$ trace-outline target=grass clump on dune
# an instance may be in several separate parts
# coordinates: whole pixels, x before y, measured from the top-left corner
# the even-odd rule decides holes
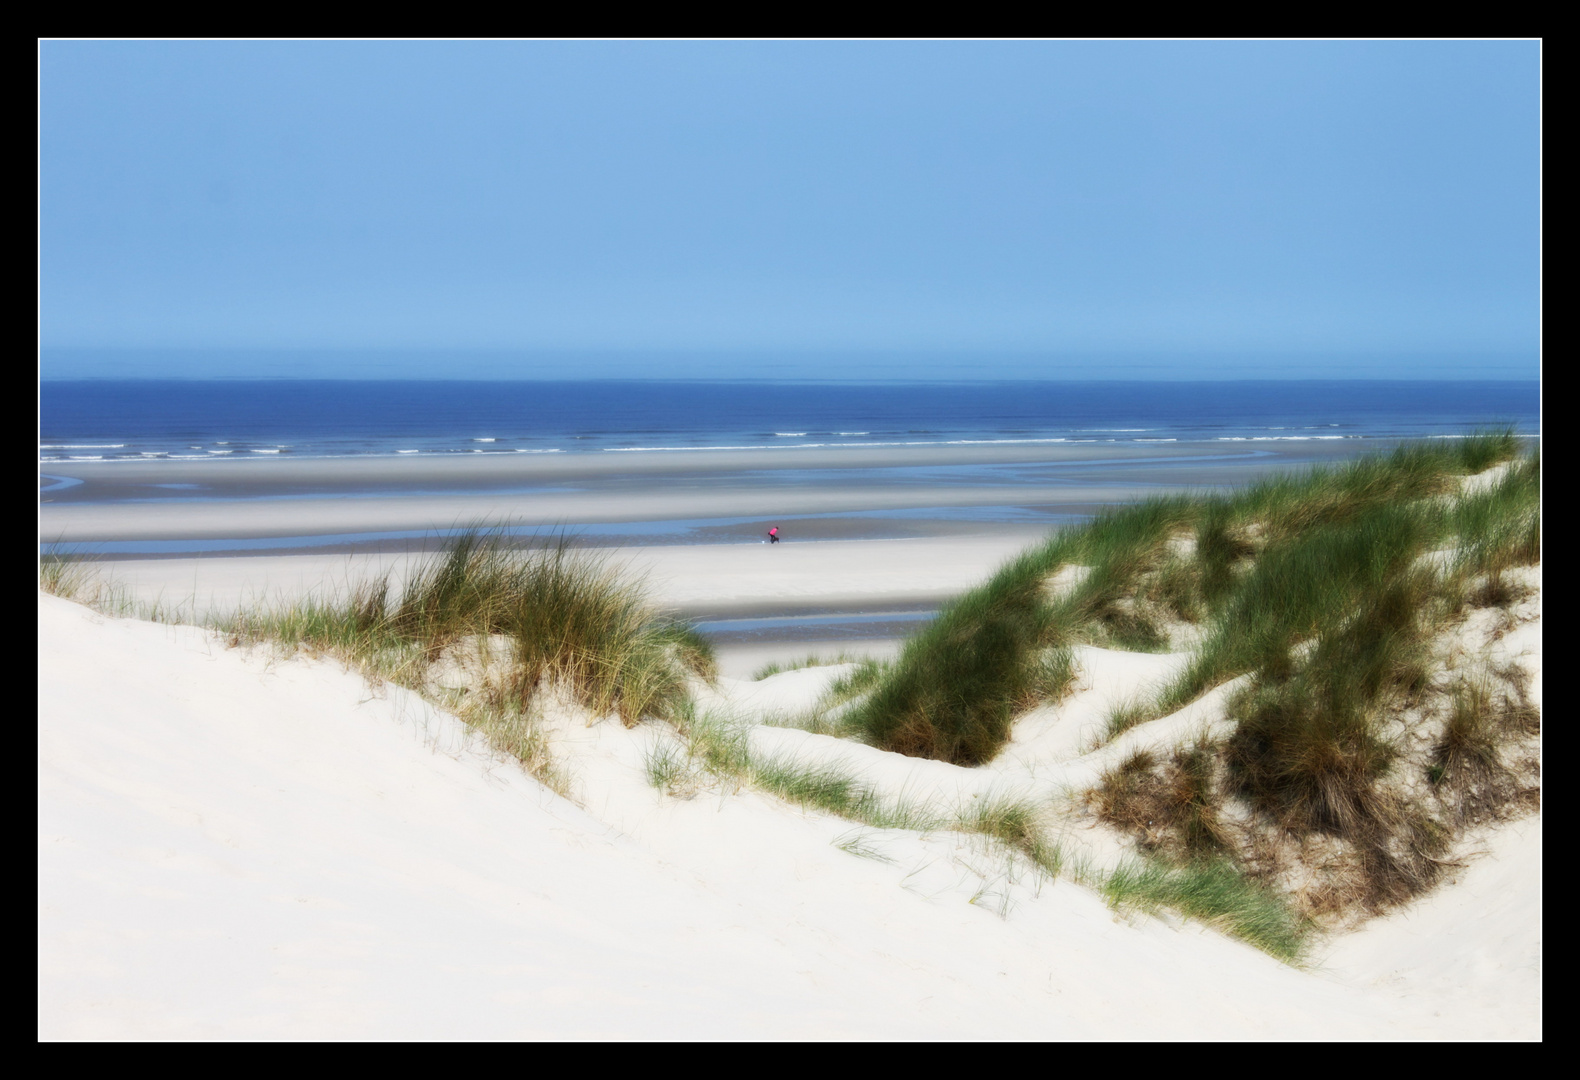
[[[835,766],[808,766],[785,759],[752,761],[745,777],[754,787],[804,808],[821,810],[870,827],[924,831],[950,826],[948,819],[905,801],[888,801],[849,771]]]
[[[781,673],[815,667],[861,664],[867,661],[867,658],[842,652],[832,656],[825,656],[818,654],[810,654],[798,660],[790,661],[772,661],[757,669],[751,676],[752,681],[760,681]]]
[[[87,589],[94,579],[92,563],[69,554],[51,552],[40,555],[39,564],[39,588],[48,594],[66,599],[75,599]]]
[[[280,610],[240,613],[223,626],[238,636],[296,643],[354,660],[374,673],[405,683],[418,683],[443,658],[470,652],[493,661],[502,680],[497,691],[524,704],[550,684],[568,690],[578,703],[597,714],[614,714],[627,724],[666,713],[684,698],[688,675],[711,677],[714,670],[711,647],[690,627],[657,619],[638,586],[620,578],[598,556],[562,542],[540,549],[509,548],[493,535],[474,530],[455,539],[444,553],[415,569],[397,596],[386,577],[362,584],[337,601],[305,601]]]
[[[1099,786],[1088,796],[1101,819],[1136,836],[1141,851],[1178,863],[1223,855],[1227,849],[1225,825],[1220,818],[1218,793],[1214,791],[1214,747],[1200,741],[1164,762],[1152,751],[1137,751],[1105,773]]]
[[[943,608],[935,622],[907,642],[901,658],[847,717],[844,724],[887,750],[975,765],[991,759],[1005,742],[1014,713],[1028,704],[1038,686],[1035,658],[1041,650],[1057,644],[1051,613],[1039,594],[1051,563],[1043,551],[1033,551],[998,573],[988,587],[977,589]]]
[[[651,785],[664,793],[687,796],[697,789],[699,771],[728,784],[752,788],[808,810],[822,811],[871,828],[908,830],[917,832],[952,831],[985,837],[1029,858],[1043,872],[1057,876],[1063,859],[1059,850],[1038,828],[1038,811],[1029,801],[1009,795],[990,793],[953,808],[932,807],[902,798],[888,799],[846,767],[827,763],[804,763],[782,755],[759,756],[751,751],[748,725],[713,712],[700,713],[689,703],[671,720],[681,741],[660,741],[648,749],[644,767]]]
[[[127,587],[108,576],[100,576],[103,565],[95,556],[55,543],[54,550],[41,553],[39,560],[39,587],[42,592],[79,603],[112,617],[135,618],[153,622],[176,623],[194,618],[194,609],[191,599],[170,605],[161,595],[150,601],[141,600]]]
[[[1377,635],[1386,625],[1401,631],[1414,617],[1430,585],[1427,571],[1413,571],[1411,565],[1437,533],[1428,511],[1409,504],[1402,507],[1382,505],[1342,523],[1317,524],[1292,535],[1287,542],[1267,547],[1220,602],[1221,613],[1187,669],[1156,703],[1160,714],[1178,708],[1219,683],[1247,671],[1261,670],[1276,674],[1288,670],[1292,649],[1344,626],[1348,637],[1382,641]]]
[[[536,700],[546,691],[561,691],[596,715],[616,715],[629,726],[647,717],[671,716],[687,699],[690,677],[711,678],[715,669],[710,645],[689,626],[657,618],[637,585],[620,577],[597,555],[561,542],[542,548],[511,548],[497,535],[474,529],[453,540],[447,550],[417,567],[398,591],[386,576],[364,582],[331,599],[307,599],[282,608],[242,611],[219,623],[234,643],[272,641],[331,654],[371,675],[435,695],[509,752],[529,763],[547,760],[531,717]]]
[[[1228,860],[1199,860],[1178,867],[1150,857],[1121,864],[1100,882],[1099,889],[1115,909],[1133,908],[1147,913],[1172,910],[1214,926],[1286,962],[1299,962],[1310,941],[1310,927],[1280,896],[1247,877]]]

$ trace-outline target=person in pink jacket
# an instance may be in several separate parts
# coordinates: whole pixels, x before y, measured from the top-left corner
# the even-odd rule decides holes
[[[769,543],[778,543],[780,539],[779,534],[778,526],[772,526],[768,531]]]

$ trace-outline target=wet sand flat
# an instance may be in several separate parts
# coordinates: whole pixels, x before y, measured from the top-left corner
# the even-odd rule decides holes
[[[644,543],[640,522],[664,522],[669,532],[808,515],[902,515],[911,522],[905,527],[868,525],[867,536],[925,535],[943,521],[1013,519],[1003,507],[1051,525],[1062,515],[1084,516],[1097,507],[1153,493],[1235,485],[1272,470],[1358,453],[1354,442],[1074,445],[791,448],[773,450],[370,458],[51,463],[44,471],[51,487],[40,496],[40,538],[68,543],[248,539],[330,542],[349,550],[472,523],[574,528],[632,523],[621,543]]]

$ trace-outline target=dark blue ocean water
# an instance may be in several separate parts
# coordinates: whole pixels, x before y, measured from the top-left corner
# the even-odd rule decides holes
[[[709,382],[588,382],[94,381],[40,384],[40,460],[203,458],[217,456],[616,452],[640,449],[1047,441],[1179,441],[1353,439],[1453,436],[1481,426],[1511,424],[1525,434],[1539,434],[1538,382],[1298,381],[1165,383],[781,384]]]

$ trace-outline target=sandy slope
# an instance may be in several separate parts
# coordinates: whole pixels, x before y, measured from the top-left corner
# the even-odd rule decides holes
[[[1046,886],[969,839],[880,832],[797,811],[752,793],[661,799],[642,779],[643,752],[662,732],[557,719],[558,750],[570,764],[581,809],[470,746],[458,723],[396,688],[379,695],[332,664],[229,651],[199,630],[96,617],[75,604],[39,597],[39,1031],[42,1038],[580,1038],[1306,1038],[1540,1038],[1540,822],[1497,834],[1454,886],[1334,947],[1323,969],[1304,973],[1196,925],[1117,920],[1094,895],[1065,882]],[[820,674],[793,672],[754,688],[724,683],[725,694],[807,694]]]

